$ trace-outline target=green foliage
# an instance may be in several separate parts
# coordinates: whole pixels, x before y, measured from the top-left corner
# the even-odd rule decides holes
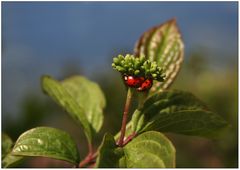
[[[81,76],[73,76],[69,78],[68,78],[61,82],[64,87],[69,93],[84,110],[85,113],[90,124],[95,131],[96,132],[98,132],[102,126],[103,122],[103,110],[106,104],[105,98],[103,93],[99,86],[95,83]]]
[[[19,161],[23,159],[22,158],[21,156],[13,156],[11,152],[13,143],[11,138],[7,135],[4,132],[2,135],[2,167],[6,168],[9,167],[13,166],[19,162]]]
[[[16,143],[13,148],[12,153],[13,155],[22,156],[40,156],[58,159],[60,160],[64,160],[74,164],[78,164],[79,160],[79,155],[76,144],[75,143],[69,134],[61,130],[53,128],[47,127],[38,127],[27,131],[21,135],[20,136],[17,140]]]
[[[214,137],[214,135],[219,133],[221,129],[225,128],[228,124],[220,116],[215,113],[211,112],[202,102],[189,92],[186,92],[175,90],[171,91],[165,91],[154,95],[147,99],[142,108],[136,110],[134,114],[132,119],[133,123],[133,131],[140,133],[145,131],[154,130],[162,132],[171,132],[183,134],[188,135],[192,135],[210,137]]]
[[[171,142],[162,134],[160,132],[150,131],[139,135],[126,145],[122,148],[118,147],[115,143],[113,136],[106,134],[104,138],[103,142],[99,150],[99,156],[97,162],[97,167],[104,168],[114,167],[127,168],[175,168],[175,149]]]
[[[171,84],[179,71],[181,64],[183,60],[184,47],[179,30],[176,23],[176,19],[172,19],[158,26],[152,28],[145,32],[140,38],[136,44],[134,51],[135,56],[145,55],[150,61],[156,61],[159,66],[164,69],[166,76],[165,81],[161,82],[155,83],[151,91],[154,92],[161,91],[167,89]]]
[[[174,168],[175,166],[175,149],[173,145],[164,135],[159,132],[152,131],[148,131],[139,135],[128,144],[124,147],[124,152],[126,156],[126,161],[127,167],[132,168],[160,168],[158,167],[167,168]]]
[[[45,93],[47,94],[68,112],[83,128],[86,135],[88,139],[89,143],[91,143],[92,137],[92,133],[99,131],[102,125],[103,121],[102,109],[105,107],[105,99],[103,94],[101,90],[97,84],[90,81],[83,77],[79,76],[75,76],[60,82],[54,79],[49,76],[42,76],[42,87]]]
[[[11,150],[13,143],[10,137],[4,133],[2,135],[2,147],[1,145],[2,149],[2,158],[6,156]]]
[[[91,167],[95,166],[101,168],[175,168],[176,151],[172,143],[162,132],[170,132],[189,135],[208,137],[216,137],[228,124],[217,114],[209,110],[207,106],[189,92],[175,90],[171,91],[166,91],[178,73],[183,59],[183,43],[175,19],[173,19],[159,26],[153,27],[142,35],[136,45],[134,55],[119,56],[113,59],[113,68],[124,74],[140,76],[160,81],[154,83],[149,96],[147,91],[138,96],[138,107],[135,111],[130,122],[127,123],[127,117],[133,95],[130,88],[129,90],[124,111],[121,131],[114,136],[108,133],[106,133],[96,153],[93,153],[92,139],[100,130],[102,126],[104,117],[103,113],[106,103],[103,92],[97,84],[81,76],[73,76],[62,81],[58,81],[49,76],[42,76],[42,89],[48,95],[69,114],[78,124],[82,126],[88,141],[88,145],[89,153],[81,162],[77,146],[69,134],[63,131],[54,128],[46,127],[38,127],[27,131],[20,136],[12,149],[13,141],[6,135],[2,134],[2,167],[8,167],[13,166],[16,162],[22,159],[26,156],[42,156],[67,161],[81,167]],[[163,69],[167,77],[164,79]]]
[[[104,137],[102,143],[99,148],[99,155],[97,159],[96,166],[96,167],[103,168],[112,168],[125,167],[125,163],[124,152],[122,148],[118,147],[117,146],[113,136],[112,135],[107,133]]]
[[[22,156],[16,156],[11,154],[13,153],[9,152],[2,160],[2,167],[5,168],[13,167],[17,165],[23,158]]]

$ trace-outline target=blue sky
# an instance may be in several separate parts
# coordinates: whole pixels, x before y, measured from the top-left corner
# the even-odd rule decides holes
[[[49,74],[58,78],[62,73],[62,68],[69,62],[73,62],[81,68],[86,76],[94,77],[96,70],[106,71],[111,70],[111,58],[124,51],[131,53],[136,41],[142,33],[151,27],[159,24],[176,16],[176,18],[184,39],[186,50],[186,59],[191,51],[197,49],[207,49],[209,54],[208,58],[216,64],[222,66],[229,60],[237,61],[238,39],[238,6],[237,2],[2,2],[2,90],[3,112],[12,113],[16,112],[19,103],[26,91],[33,90],[40,92],[40,86],[39,79],[42,74]]]

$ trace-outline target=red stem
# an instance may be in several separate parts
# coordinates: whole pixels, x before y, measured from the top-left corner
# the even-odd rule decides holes
[[[127,117],[128,113],[132,98],[132,90],[133,89],[129,88],[128,89],[127,95],[126,102],[124,110],[122,122],[121,131],[120,137],[118,143],[118,144],[121,148],[123,145],[125,134],[127,122]]]
[[[79,167],[83,167],[90,163],[94,158],[95,160],[96,155],[95,154],[97,153],[93,153],[93,147],[91,143],[88,143],[88,150],[89,148],[88,155],[85,157],[86,158],[79,163]]]
[[[132,140],[132,139],[138,134],[134,132],[125,139],[127,140],[124,140],[123,145],[124,146]]]
[[[89,151],[89,153],[85,158],[85,159],[80,162],[79,165],[80,169],[82,167],[84,167],[89,164],[91,163],[95,163],[94,160],[94,158],[95,160],[97,156],[97,152],[93,153],[93,152],[90,153]]]
[[[93,152],[93,147],[91,143],[88,143],[89,154],[90,156]]]

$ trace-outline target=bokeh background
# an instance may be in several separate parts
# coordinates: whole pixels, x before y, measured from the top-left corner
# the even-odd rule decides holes
[[[238,39],[238,2],[2,2],[2,131],[6,132],[14,141],[24,131],[37,126],[50,126],[62,129],[70,133],[78,143],[82,158],[86,152],[86,142],[83,133],[67,114],[62,111],[53,101],[42,93],[40,85],[40,77],[44,74],[48,74],[58,79],[62,79],[74,74],[80,74],[86,76],[90,79],[99,83],[105,94],[107,101],[107,106],[105,110],[105,122],[100,134],[96,138],[95,142],[96,146],[100,143],[103,135],[106,131],[115,134],[120,128],[121,115],[126,94],[124,86],[118,73],[111,69],[111,63],[113,56],[120,54],[133,53],[133,46],[142,33],[151,27],[157,25],[175,17],[180,28],[185,44],[185,59],[180,73],[171,88],[191,91],[227,120],[232,125],[232,129],[223,134],[219,140],[210,140],[198,137],[192,137],[181,135],[167,134],[177,148],[177,167],[238,167]],[[28,158],[18,166],[21,167],[68,167],[69,165],[64,162],[41,158]]]

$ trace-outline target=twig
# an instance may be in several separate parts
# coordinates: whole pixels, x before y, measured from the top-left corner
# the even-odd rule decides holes
[[[119,139],[118,144],[121,148],[123,145],[123,143],[125,134],[127,121],[127,117],[128,113],[132,98],[132,89],[130,88],[128,88],[127,96],[126,100],[126,104],[125,104],[123,116],[121,130],[120,138]]]
[[[132,140],[132,139],[138,134],[134,132],[126,138],[123,143],[123,147],[124,146]]]

